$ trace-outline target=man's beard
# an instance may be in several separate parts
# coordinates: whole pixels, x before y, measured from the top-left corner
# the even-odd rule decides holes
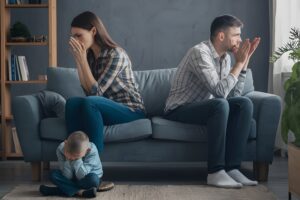
[[[236,53],[238,51],[239,47],[240,46],[234,45],[232,46],[227,50],[232,53]]]

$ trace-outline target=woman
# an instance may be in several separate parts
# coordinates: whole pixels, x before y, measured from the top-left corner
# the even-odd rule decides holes
[[[66,105],[66,121],[68,133],[80,130],[87,133],[91,141],[97,146],[99,153],[103,151],[103,129],[104,125],[110,125],[129,122],[138,119],[145,118],[144,107],[143,102],[136,85],[131,66],[131,62],[125,51],[112,40],[102,22],[94,13],[86,11],[80,14],[74,18],[71,24],[71,37],[69,42],[70,48],[76,62],[79,77],[81,84],[88,97],[76,97],[68,99]]]

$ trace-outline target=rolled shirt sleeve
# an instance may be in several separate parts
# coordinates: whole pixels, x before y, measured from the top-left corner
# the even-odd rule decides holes
[[[235,86],[231,91],[228,96],[229,97],[234,97],[241,96],[244,89],[245,82],[246,76],[246,72],[241,72],[238,78],[238,80]]]

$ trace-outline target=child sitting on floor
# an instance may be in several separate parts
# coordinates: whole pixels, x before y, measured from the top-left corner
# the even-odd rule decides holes
[[[89,142],[89,138],[84,132],[80,131],[75,131],[63,142],[57,147],[56,153],[58,158],[59,166],[59,170],[54,170],[50,172],[50,179],[52,183],[56,185],[56,187],[41,185],[39,189],[40,193],[45,196],[66,196],[71,197],[75,195],[87,198],[91,198],[96,197],[97,193],[97,189],[100,184],[101,178],[103,174],[102,166],[98,152],[96,146],[91,142]]]

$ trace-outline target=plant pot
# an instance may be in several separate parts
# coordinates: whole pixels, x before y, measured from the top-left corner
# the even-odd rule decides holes
[[[288,175],[289,193],[289,199],[291,199],[291,194],[295,194],[299,196],[300,196],[300,175],[299,171],[300,167],[300,147],[297,146],[291,143],[289,143],[288,146]]]
[[[27,38],[23,37],[11,37],[10,40],[12,42],[26,42],[29,40]]]
[[[29,4],[41,4],[41,0],[29,0]]]

